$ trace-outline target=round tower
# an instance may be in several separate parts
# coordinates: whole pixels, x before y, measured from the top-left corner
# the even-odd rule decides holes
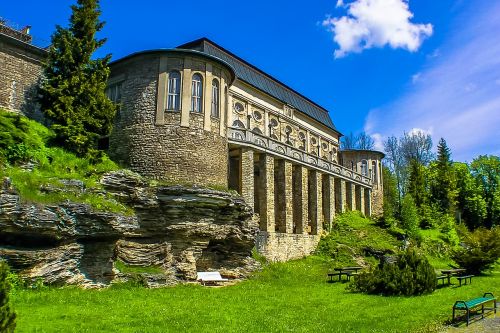
[[[363,175],[371,178],[372,182],[371,204],[372,216],[379,217],[383,215],[383,183],[382,160],[385,156],[382,152],[371,150],[343,150],[339,153],[341,154],[340,163],[345,167],[353,170]]]
[[[115,161],[145,176],[174,183],[207,186],[213,185],[227,187],[227,167],[228,163],[226,113],[227,115],[227,92],[235,77],[234,70],[222,60],[197,51],[173,49],[174,50],[154,50],[135,53],[110,64],[111,74],[108,83],[108,96],[120,105],[109,141],[109,154]]]

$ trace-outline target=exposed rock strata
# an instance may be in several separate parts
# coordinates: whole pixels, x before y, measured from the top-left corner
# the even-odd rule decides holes
[[[139,175],[123,171],[105,174],[101,181],[106,192],[133,209],[135,214],[128,216],[106,212],[99,212],[84,204],[67,202],[56,205],[44,205],[24,203],[8,180],[4,179],[0,192],[0,257],[6,259],[13,268],[25,276],[35,279],[41,277],[48,283],[67,284],[108,284],[116,278],[117,271],[113,264],[118,259],[131,266],[159,266],[165,271],[158,277],[146,276],[151,285],[172,284],[178,281],[196,279],[196,271],[219,270],[223,275],[234,278],[243,277],[255,268],[256,262],[250,257],[259,225],[252,221],[252,212],[241,198],[228,193],[206,189],[190,188],[179,186],[150,186]]]

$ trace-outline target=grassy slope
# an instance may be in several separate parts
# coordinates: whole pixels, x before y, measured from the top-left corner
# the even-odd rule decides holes
[[[49,129],[36,122],[9,112],[0,110],[0,178],[6,176],[11,178],[14,186],[19,192],[23,201],[38,203],[57,203],[67,200],[89,204],[96,209],[117,212],[130,213],[130,209],[118,203],[110,197],[92,193],[92,191],[81,193],[60,192],[56,193],[45,193],[39,189],[47,185],[58,188],[64,188],[59,179],[70,179],[81,180],[87,188],[100,189],[99,179],[102,174],[108,171],[117,170],[118,166],[106,157],[99,163],[93,164],[86,159],[77,157],[61,148],[48,146],[48,143],[54,134]],[[19,167],[23,160],[34,162],[35,168],[30,173]],[[21,155],[15,163],[7,163],[8,156],[16,152]]]
[[[335,265],[351,264],[342,251],[337,252],[332,244],[342,244],[340,248],[349,248],[357,257],[366,245],[381,249],[390,249],[400,245],[387,231],[355,215],[339,218],[336,227],[339,232],[334,232],[330,238],[336,240],[326,242],[326,249],[334,249],[333,253],[339,255],[333,259],[316,256],[286,263],[270,264],[252,278],[237,285],[221,288],[206,288],[195,285],[181,285],[176,287],[151,290],[138,287],[119,286],[104,290],[81,290],[77,288],[45,289],[38,291],[18,290],[12,299],[18,312],[18,332],[243,332],[416,332],[435,331],[451,317],[451,307],[456,300],[476,297],[487,291],[500,295],[500,267],[488,275],[473,278],[473,284],[461,287],[452,286],[439,289],[430,295],[415,297],[385,297],[352,293],[346,290],[347,283],[327,283],[326,273]],[[450,262],[440,258],[437,267],[444,268]],[[370,239],[377,240],[374,246]]]
[[[210,288],[188,285],[152,290],[141,288],[113,288],[105,290],[81,290],[76,288],[50,289],[38,291],[19,291],[13,296],[14,305],[18,312],[18,332],[227,332],[386,332],[433,331],[451,316],[451,308],[455,300],[478,296],[487,290],[500,295],[500,271],[498,270],[487,276],[474,278],[472,285],[442,288],[427,296],[413,297],[385,297],[351,293],[346,290],[346,283],[325,283],[328,266],[323,258],[312,257],[283,264],[272,264],[252,279],[234,286],[222,288]]]

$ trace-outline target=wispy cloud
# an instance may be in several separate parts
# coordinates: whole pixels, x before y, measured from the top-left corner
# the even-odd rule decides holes
[[[416,24],[409,22],[414,15],[409,9],[408,0],[358,0],[345,4],[343,0],[338,0],[337,7],[341,7],[347,9],[347,15],[340,17],[329,17],[323,21],[322,25],[328,29],[333,35],[334,40],[340,48],[335,51],[335,57],[339,58],[351,53],[359,53],[366,49],[377,47],[383,47],[387,45],[393,48],[402,48],[410,51],[414,51],[418,50],[423,40],[432,35],[433,29],[432,24]]]
[[[470,12],[476,14],[470,17],[468,22],[463,22],[457,30],[454,40],[446,42],[438,58],[429,59],[429,66],[421,72],[417,79],[405,94],[392,104],[380,107],[371,111],[365,120],[365,130],[378,138],[393,135],[401,135],[404,131],[408,132],[413,128],[432,129],[434,139],[445,138],[452,149],[455,160],[470,160],[480,154],[495,154],[500,150],[500,90],[498,84],[500,73],[500,38],[498,34],[500,30],[500,3],[491,4],[487,8]]]

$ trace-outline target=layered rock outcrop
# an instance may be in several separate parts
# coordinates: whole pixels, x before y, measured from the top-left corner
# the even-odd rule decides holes
[[[89,205],[69,202],[52,205],[25,203],[6,178],[0,190],[0,257],[8,261],[12,268],[28,278],[42,278],[46,283],[61,284],[108,284],[116,278],[118,271],[113,267],[117,259],[130,266],[156,266],[162,269],[161,284],[172,284],[180,281],[195,280],[197,271],[217,270],[227,277],[238,278],[245,276],[257,266],[251,255],[259,225],[252,220],[252,211],[240,197],[220,191],[179,186],[151,186],[139,175],[123,171],[105,174],[101,179],[105,192],[133,209],[134,213],[128,216],[114,213],[94,211]]]

